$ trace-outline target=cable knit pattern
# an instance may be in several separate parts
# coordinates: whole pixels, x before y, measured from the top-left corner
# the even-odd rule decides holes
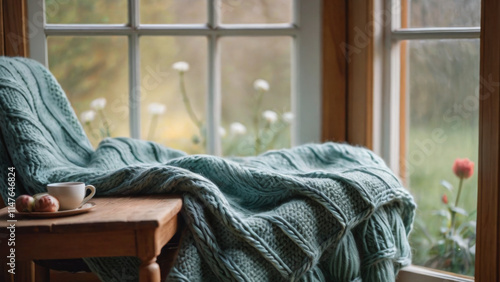
[[[415,207],[413,199],[380,158],[367,149],[333,143],[303,145],[291,149],[271,151],[256,157],[236,158],[225,158],[203,155],[190,155],[149,142],[127,138],[109,138],[102,141],[96,150],[92,148],[64,93],[52,75],[40,64],[24,58],[0,58],[0,124],[2,141],[0,152],[2,167],[15,166],[19,183],[17,193],[36,193],[46,191],[45,185],[52,182],[79,181],[94,185],[97,189],[97,196],[147,194],[182,194],[184,202],[182,213],[187,223],[188,231],[183,240],[177,261],[168,278],[171,281],[394,281],[400,268],[411,263],[411,253],[407,238],[413,222]],[[132,257],[113,258],[85,258],[86,263],[105,281],[122,281],[127,278],[137,278],[138,260]],[[6,200],[6,181],[1,181],[1,195]]]

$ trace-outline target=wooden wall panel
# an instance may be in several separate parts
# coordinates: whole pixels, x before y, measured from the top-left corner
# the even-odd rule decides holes
[[[347,23],[349,51],[347,62],[348,75],[347,76],[347,139],[349,143],[364,146],[368,148],[372,148],[373,142],[373,40],[373,0],[350,0],[348,3],[348,19]]]
[[[480,75],[481,79],[480,92],[479,165],[478,170],[479,176],[477,214],[477,239],[476,252],[475,281],[483,282],[492,281],[500,281],[500,90],[499,86],[500,78],[500,25],[500,2],[496,0],[482,0],[481,34],[481,46]]]
[[[373,0],[332,0],[323,2],[323,108],[322,140],[343,141],[372,148],[373,127],[373,5]]]
[[[347,72],[345,48],[343,48],[347,41],[347,32],[346,28],[347,20],[347,0],[332,0],[328,1],[323,1],[322,38],[323,61],[322,72],[323,77],[322,86],[323,99],[322,102],[322,141],[332,141],[343,142],[347,140],[346,122],[347,84]]]
[[[26,57],[29,55],[27,25],[27,4],[26,0],[1,0],[3,14],[3,37],[4,55],[9,56],[22,56]]]
[[[4,46],[4,29],[3,22],[4,18],[3,11],[3,0],[0,0],[0,56],[3,56],[5,53]]]

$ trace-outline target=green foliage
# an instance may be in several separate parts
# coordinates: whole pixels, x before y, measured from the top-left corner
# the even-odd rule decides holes
[[[444,180],[441,181],[442,189],[435,189],[432,185],[431,187],[440,193],[443,197],[427,197],[427,204],[432,203],[436,208],[427,218],[419,214],[416,220],[414,231],[410,237],[412,246],[416,255],[414,259],[414,264],[424,265],[429,267],[467,275],[474,275],[475,250],[476,238],[476,216],[475,209],[469,213],[459,201],[461,193],[470,194],[470,190],[474,190],[475,185],[463,185],[465,179],[461,179],[458,190],[454,189],[450,183]],[[471,206],[471,201],[466,201],[467,206]],[[453,202],[452,204],[448,202],[449,197]]]
[[[476,240],[476,225],[475,216],[470,216],[464,209],[449,206],[447,209],[442,209],[437,212],[444,217],[443,223],[440,229],[439,234],[435,234],[431,242],[432,246],[428,252],[428,258],[424,265],[430,267],[462,274],[470,275],[474,275],[475,248]],[[451,218],[458,214],[456,221],[452,225]]]

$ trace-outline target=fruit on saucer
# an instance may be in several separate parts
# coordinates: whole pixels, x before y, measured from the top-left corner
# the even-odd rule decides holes
[[[18,212],[30,212],[34,210],[34,207],[35,201],[33,197],[29,195],[20,195],[16,200],[15,206]]]
[[[32,196],[28,195],[23,195],[19,196],[16,200],[16,209],[20,212],[33,212],[31,211],[40,212],[57,212],[59,209],[59,202],[56,198],[52,196],[47,193],[39,193]]]

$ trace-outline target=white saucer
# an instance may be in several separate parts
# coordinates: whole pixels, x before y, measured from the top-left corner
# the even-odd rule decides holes
[[[16,215],[20,215],[29,217],[42,218],[48,218],[61,217],[79,214],[87,212],[94,208],[96,204],[92,202],[88,202],[79,208],[75,209],[58,211],[56,212],[15,212]]]

